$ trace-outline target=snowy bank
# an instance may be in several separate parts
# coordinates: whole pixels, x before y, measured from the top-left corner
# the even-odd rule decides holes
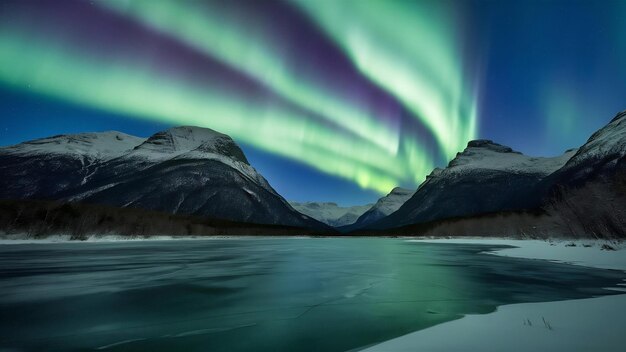
[[[72,239],[72,235],[63,235],[53,235],[41,238],[36,238],[25,235],[0,235],[0,245],[31,244],[73,243],[92,243],[115,242],[137,242],[160,241],[182,241],[195,240],[199,241],[206,240],[221,240],[244,239],[253,239],[257,240],[266,239],[299,239],[312,238],[305,235],[299,236],[271,236],[253,235],[249,236],[223,235],[199,236],[167,236],[159,235],[142,237],[138,236],[106,235],[92,235],[80,240],[76,239]]]
[[[393,352],[410,351],[431,352],[482,351],[480,352],[501,351],[513,352],[518,351],[601,351],[605,352],[624,351],[626,344],[626,335],[623,330],[626,325],[626,295],[616,295],[588,299],[553,302],[513,304],[499,307],[496,312],[485,315],[468,315],[463,318],[409,334],[371,347],[364,350],[370,352]],[[626,270],[626,249],[620,248],[614,251],[601,250],[602,242],[575,242],[576,247],[571,247],[571,242],[550,243],[542,241],[483,239],[441,239],[424,241],[439,243],[487,244],[516,246],[517,248],[498,250],[492,254],[554,261],[607,269]]]
[[[116,235],[93,235],[80,240],[73,239],[71,235],[57,234],[59,235],[52,235],[40,238],[31,237],[27,235],[18,235],[0,235],[0,245],[7,244],[33,244],[56,243],[78,243],[101,242],[114,242],[153,241],[176,240],[186,239],[185,240],[200,239],[203,237],[186,236],[188,237],[164,236],[137,237]]]
[[[583,240],[555,240],[551,241],[535,240],[497,239],[488,239],[478,238],[474,239],[458,238],[456,239],[444,239],[410,240],[410,241],[434,243],[467,244],[505,245],[515,247],[495,251],[490,253],[497,255],[509,257],[546,260],[551,261],[604,269],[622,270],[626,271],[626,246],[623,244],[619,245],[605,241]],[[605,250],[601,248],[603,244],[607,244],[618,250]]]

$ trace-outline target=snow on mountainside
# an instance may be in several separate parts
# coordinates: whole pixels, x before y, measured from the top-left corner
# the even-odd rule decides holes
[[[611,174],[619,167],[620,161],[623,165],[626,154],[626,110],[614,116],[610,123],[592,135],[588,140],[566,164],[560,170],[550,177],[548,181],[566,185],[573,185],[585,183],[591,178],[605,174]]]
[[[536,205],[536,199],[531,192],[541,180],[563,166],[576,151],[571,149],[563,155],[551,158],[539,158],[526,156],[507,147],[488,140],[469,141],[467,148],[456,156],[445,169],[435,169],[420,186],[414,195],[395,212],[371,225],[372,228],[390,228],[453,217],[468,216],[491,212],[531,208]]]
[[[378,212],[382,214],[387,215],[395,211],[415,193],[415,191],[396,187],[389,194],[384,197],[380,198],[374,206],[370,210]]]
[[[183,126],[159,132],[146,139],[134,137],[117,132],[87,133],[78,135],[50,137],[0,149],[0,199],[45,199],[75,201],[124,207],[134,207],[180,214],[188,214],[246,222],[326,229],[325,225],[295,211],[248,162],[240,147],[228,136],[206,128]]]
[[[215,131],[210,129],[191,126],[183,126],[171,128],[154,134],[127,154],[123,158],[136,159],[152,162],[170,160],[192,160],[197,159],[218,161],[239,171],[261,186],[275,193],[264,178],[250,165],[243,152],[230,136]]]
[[[336,227],[344,226],[354,223],[359,217],[362,214],[370,208],[372,204],[348,207],[341,207],[332,202],[290,202],[292,207],[301,213],[309,216],[331,226]]]
[[[590,159],[599,159],[610,156],[620,157],[626,155],[626,110],[615,116],[608,125],[594,133],[588,140],[566,164],[566,168],[579,164]]]
[[[128,157],[143,157],[151,159],[169,159],[189,153],[194,152],[193,158],[201,158],[208,154],[216,154],[229,157],[231,159],[248,164],[248,162],[241,150],[229,136],[210,129],[190,126],[181,126],[172,128],[156,133],[135,147],[133,151],[128,154]]]
[[[351,225],[340,230],[344,231],[350,231],[367,226],[389,215],[399,209],[416,191],[396,187],[387,195],[381,198],[369,209],[364,213]]]
[[[97,133],[85,133],[66,135],[59,135],[35,140],[0,148],[0,198],[11,199],[27,198],[50,199],[61,193],[88,183],[97,173],[103,163],[118,158],[146,140],[115,131]]]
[[[68,155],[103,160],[109,160],[123,155],[142,143],[145,139],[114,131],[105,131],[107,132],[73,134],[67,135],[60,135],[28,141],[15,145],[1,148],[2,153],[7,153],[19,155],[47,154]]]
[[[511,173],[529,173],[534,174],[547,175],[559,169],[573,156],[576,151],[575,149],[566,151],[564,154],[556,157],[533,157],[527,156],[508,147],[493,142],[489,140],[477,140],[469,142],[467,147],[462,153],[458,153],[456,157],[449,163],[448,167],[435,173],[435,176],[450,175],[457,173],[474,172],[480,170],[499,171]]]

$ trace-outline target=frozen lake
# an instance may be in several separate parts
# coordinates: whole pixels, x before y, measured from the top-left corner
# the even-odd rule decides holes
[[[602,289],[618,284],[626,275],[619,271],[603,270],[532,260],[501,257],[480,253],[499,246],[490,245],[421,243],[395,239],[330,238],[326,239],[249,239],[0,245],[0,349],[27,351],[173,351],[345,351],[364,347],[472,313],[488,313],[503,304],[584,298],[617,292]]]

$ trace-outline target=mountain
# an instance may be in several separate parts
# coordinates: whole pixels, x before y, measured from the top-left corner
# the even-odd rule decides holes
[[[544,178],[560,168],[575,154],[576,150],[571,150],[560,156],[551,158],[542,158],[526,156],[507,147],[488,140],[476,140],[468,143],[467,148],[453,159],[446,168],[434,170],[420,186],[413,196],[408,200],[394,213],[372,224],[367,228],[380,229],[399,227],[412,224],[429,222],[442,219],[476,215],[485,213],[533,208],[537,205],[537,200],[532,191]]]
[[[354,223],[362,214],[372,207],[372,204],[348,207],[341,207],[332,202],[290,202],[294,209],[317,220],[334,227],[340,227]]]
[[[387,195],[381,198],[370,208],[365,212],[355,221],[349,225],[339,228],[343,232],[347,232],[362,228],[367,226],[389,215],[399,209],[416,191],[396,187]]]
[[[409,200],[395,212],[361,230],[360,234],[383,234],[441,236],[445,235],[512,236],[529,236],[550,237],[554,236],[589,237],[612,239],[626,237],[626,111],[618,114],[604,127],[592,135],[584,145],[555,158],[535,158],[526,156],[507,147],[487,140],[471,141],[463,152],[458,154],[445,169],[435,169]]]
[[[609,124],[593,134],[571,159],[561,168],[543,180],[537,189],[537,193],[543,196],[542,201],[542,206],[554,219],[559,219],[568,234],[576,236],[589,236],[611,238],[619,237],[626,238],[626,110],[616,115]]]
[[[26,142],[12,146],[0,148],[0,197],[4,199],[36,198],[45,199],[56,198],[58,194],[86,184],[100,165],[131,151],[135,146],[141,143],[144,139],[132,136],[119,132],[108,131],[99,133],[85,133],[73,135],[60,135]]]
[[[272,224],[321,229],[329,229],[326,225],[295,211],[248,162],[240,147],[228,136],[206,128],[183,126],[159,132],[146,139],[131,136],[118,132],[88,133],[56,136],[0,148],[0,199],[29,199],[52,200],[91,203],[122,207],[128,207],[260,224]]]
[[[590,181],[601,178],[611,177],[619,170],[624,168],[626,152],[626,111],[619,113],[605,126],[592,135],[582,147],[569,159],[565,165],[549,177],[541,184],[545,187],[550,187],[554,188],[555,185],[571,187],[581,186]]]

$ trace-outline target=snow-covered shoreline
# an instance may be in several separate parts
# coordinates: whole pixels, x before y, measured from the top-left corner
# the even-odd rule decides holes
[[[603,269],[622,270],[626,271],[626,243],[617,244],[602,240],[570,240],[564,239],[547,241],[541,240],[503,239],[481,238],[453,238],[449,239],[409,239],[409,241],[432,243],[467,244],[505,245],[515,247],[496,250],[489,254],[509,257],[544,260]],[[601,245],[609,245],[617,250],[603,250]]]
[[[626,335],[623,330],[626,325],[626,294],[622,294],[577,300],[535,303],[525,303],[500,306],[495,313],[483,315],[468,315],[460,319],[408,334],[376,345],[363,350],[370,352],[403,352],[407,351],[432,352],[479,351],[483,352],[548,351],[601,351],[606,352],[623,351],[626,344]],[[494,251],[489,254],[513,257],[554,261],[605,269],[622,270],[626,271],[626,248],[621,244],[614,251],[601,249],[601,245],[607,243],[598,241],[573,241],[552,242],[529,240],[491,239],[429,239],[427,240],[408,240],[439,243],[507,245],[516,247]],[[613,289],[622,291],[626,290],[618,287]]]
[[[201,236],[162,236],[134,237],[115,235],[96,235],[90,236],[83,240],[73,239],[71,235],[54,235],[41,238],[31,238],[20,235],[4,235],[0,237],[0,245],[31,244],[57,244],[80,243],[101,243],[132,242],[169,241],[185,241],[192,240],[196,241],[203,240],[217,240],[240,239],[295,239],[310,238],[310,236],[275,236],[255,235],[245,236],[223,235]]]

